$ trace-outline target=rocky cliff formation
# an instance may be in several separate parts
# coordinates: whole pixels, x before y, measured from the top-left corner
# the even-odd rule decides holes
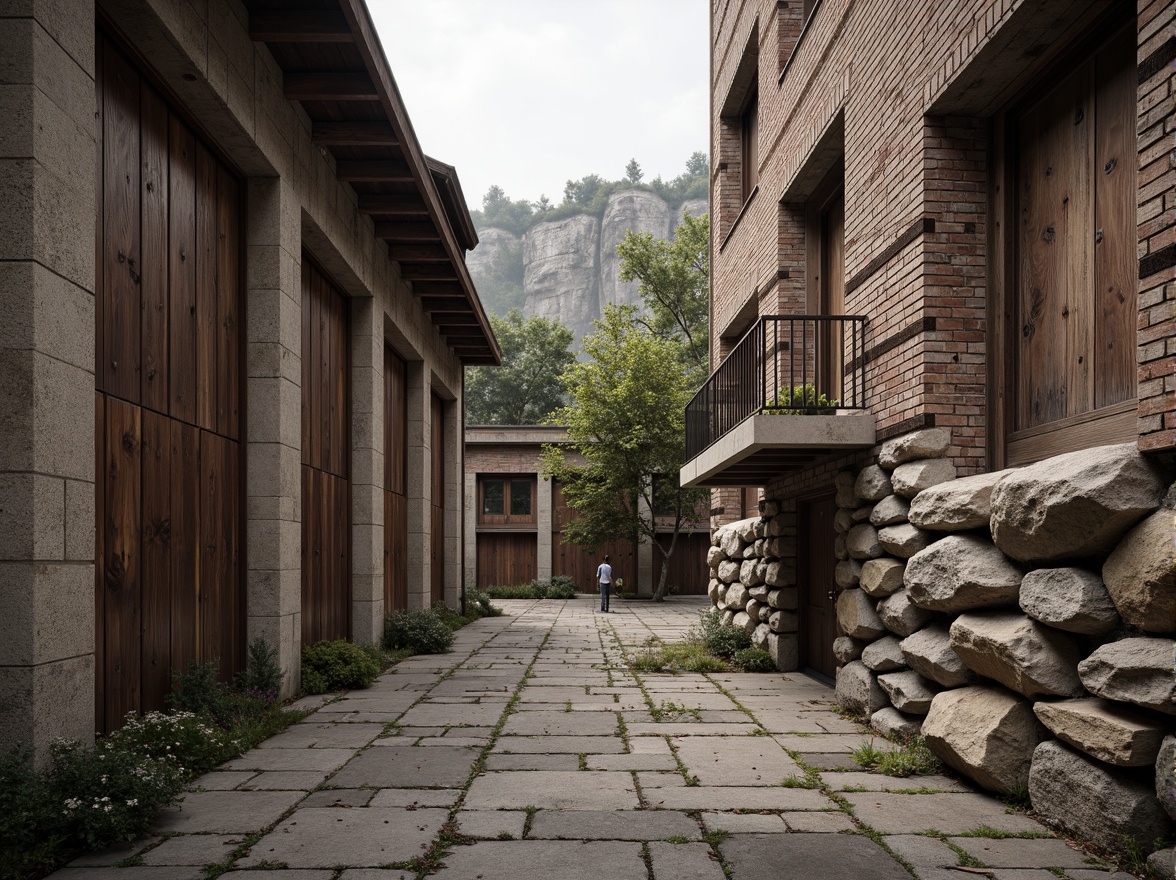
[[[661,239],[671,239],[684,211],[695,217],[707,212],[706,200],[688,200],[675,209],[654,192],[632,188],[611,194],[602,218],[587,213],[535,224],[521,237],[497,228],[479,229],[480,245],[468,255],[468,267],[489,311],[502,313],[517,305],[525,315],[559,319],[575,333],[577,348],[581,338],[591,331],[605,304],[641,304],[636,282],[621,282],[617,248],[630,230],[648,232]]]

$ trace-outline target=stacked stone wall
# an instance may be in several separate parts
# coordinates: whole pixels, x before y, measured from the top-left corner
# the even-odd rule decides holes
[[[987,789],[1005,793],[1027,789],[1035,810],[1052,825],[1097,843],[1116,848],[1128,834],[1146,848],[1170,833],[1176,806],[1170,767],[1176,745],[1176,514],[1169,490],[1174,471],[1172,458],[1144,457],[1133,443],[1061,455],[1027,467],[957,478],[947,430],[930,428],[885,443],[874,464],[838,474],[837,619],[844,634],[836,640],[838,702],[885,733],[921,734],[942,761]]]

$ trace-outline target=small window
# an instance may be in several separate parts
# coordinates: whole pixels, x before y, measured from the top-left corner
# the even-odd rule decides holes
[[[484,516],[502,516],[505,511],[504,499],[505,495],[505,483],[502,479],[483,480],[483,495],[482,512]]]
[[[759,151],[758,146],[758,92],[753,88],[741,116],[741,130],[742,198],[745,202],[751,195],[758,182]]]
[[[532,481],[528,479],[512,479],[510,485],[510,513],[512,517],[517,516],[530,517],[532,513],[532,500],[531,493]]]

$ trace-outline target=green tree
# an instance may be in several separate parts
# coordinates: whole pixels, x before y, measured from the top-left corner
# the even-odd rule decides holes
[[[572,332],[557,320],[523,316],[513,308],[504,318],[491,315],[490,322],[501,348],[503,359],[502,367],[470,367],[465,380],[466,418],[467,424],[517,425],[542,423],[565,402],[565,389],[561,375],[574,359],[570,347],[574,338]]]
[[[686,168],[686,173],[689,177],[694,178],[701,177],[706,178],[709,173],[709,164],[707,154],[701,151],[695,151],[687,161]]]
[[[483,229],[494,227],[501,228],[520,235],[528,228],[531,223],[534,210],[531,204],[525,200],[511,200],[500,186],[492,185],[482,199],[482,210],[470,212],[476,228]]]
[[[638,281],[640,291],[648,314],[641,319],[657,338],[678,341],[689,381],[697,388],[706,377],[709,363],[708,341],[709,220],[707,215],[696,218],[685,213],[672,241],[658,239],[648,232],[629,232],[617,248],[621,261],[620,278],[625,281]]]
[[[642,169],[634,157],[626,166],[625,173],[625,180],[631,184],[636,185],[641,183],[643,176]]]
[[[692,389],[681,366],[680,341],[657,336],[637,320],[634,308],[626,306],[607,306],[595,332],[584,339],[582,348],[588,360],[572,363],[563,375],[571,402],[556,415],[567,426],[569,442],[563,447],[551,445],[543,449],[543,475],[561,481],[567,503],[580,514],[565,530],[566,541],[594,548],[610,540],[631,538],[635,533],[639,542],[650,541],[665,557],[661,577],[652,594],[656,602],[665,598],[667,568],[683,526],[693,518],[698,504],[709,497],[709,490],[681,489],[676,476],[684,457],[684,408]],[[652,518],[639,515],[642,508],[652,510],[659,509],[673,518],[673,533],[667,549],[656,540],[657,529]]]
[[[585,206],[591,205],[599,192],[607,186],[607,182],[597,174],[589,174],[579,180],[568,180],[565,185],[564,198],[564,203]]]

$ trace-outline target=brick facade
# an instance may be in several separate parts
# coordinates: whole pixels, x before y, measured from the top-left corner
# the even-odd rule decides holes
[[[829,170],[843,162],[845,203],[844,262],[845,314],[868,315],[867,407],[876,417],[879,440],[929,424],[951,429],[951,454],[962,476],[998,466],[992,408],[999,392],[988,379],[993,348],[994,241],[1001,233],[993,212],[993,123],[1016,92],[1036,80],[1091,31],[1114,4],[1095,2],[1029,4],[1005,0],[860,4],[849,0],[823,0],[811,4],[770,0],[716,0],[712,4],[712,364],[717,365],[757,315],[807,313],[805,203]],[[1136,19],[1138,39],[1138,438],[1145,452],[1176,449],[1176,207],[1174,203],[1173,4],[1164,0],[1139,0]],[[759,186],[745,202],[741,199],[740,130],[732,112],[753,86],[759,90]],[[804,493],[837,469],[834,465],[779,479],[767,489],[769,498]],[[712,507],[733,507],[718,491]],[[801,8],[812,12],[800,25]]]

